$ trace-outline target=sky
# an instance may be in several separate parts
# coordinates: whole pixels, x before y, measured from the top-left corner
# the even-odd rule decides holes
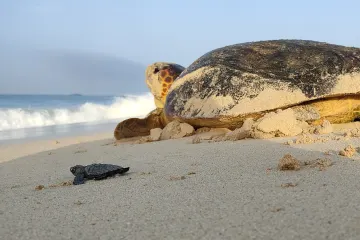
[[[179,1],[163,0],[42,0],[0,0],[0,52],[5,50],[14,58],[19,55],[11,54],[12,50],[26,54],[28,59],[35,55],[48,59],[47,53],[63,51],[72,55],[81,55],[81,59],[89,54],[98,55],[102,59],[107,57],[112,59],[117,58],[121,61],[128,60],[139,64],[139,71],[143,71],[146,66],[157,61],[176,62],[186,67],[202,55],[213,49],[236,43],[275,39],[303,39],[321,41],[342,45],[360,47],[360,13],[360,0],[301,0],[296,1],[282,0],[183,0]],[[11,70],[2,76],[0,67],[0,93],[15,92],[16,88],[11,86]],[[52,93],[50,77],[44,77],[39,69],[35,75],[23,80],[30,84],[36,77],[39,85],[43,79],[45,86],[41,91]],[[8,61],[3,56],[0,62],[6,68],[18,72],[26,66],[31,69],[31,63],[19,61],[14,61],[10,67],[6,66]],[[67,79],[62,83],[70,86],[72,79]],[[121,84],[131,84],[131,81],[122,81]],[[56,69],[56,74],[67,69]],[[86,81],[79,75],[77,81]],[[134,80],[145,84],[142,78]],[[86,92],[96,92],[95,88]],[[31,91],[36,92],[37,85]],[[26,90],[17,89],[21,92]]]

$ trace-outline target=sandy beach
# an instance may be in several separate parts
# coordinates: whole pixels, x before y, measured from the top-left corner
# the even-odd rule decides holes
[[[0,1],[0,240],[360,240],[360,30],[360,1],[181,1],[70,1]]]
[[[31,150],[37,145],[41,151],[19,154],[25,146],[8,148],[6,161],[0,164],[0,173],[2,177],[0,184],[0,239],[187,239],[359,239],[360,233],[358,175],[360,168],[360,155],[356,152],[351,159],[337,154],[351,143],[355,148],[360,145],[359,138],[338,139],[331,133],[328,141],[309,144],[283,144],[295,138],[279,138],[268,140],[247,140],[191,144],[192,137],[141,144],[118,143],[114,145],[111,135],[94,138],[78,143],[76,139],[65,141],[40,148],[38,143],[33,143]],[[86,165],[92,163],[111,163],[131,168],[128,174],[100,181],[90,181],[78,186],[59,186],[74,179],[68,168],[76,164]],[[301,162],[301,169],[297,171],[281,171],[277,169],[279,161],[285,154],[290,154]],[[302,164],[320,159],[330,159],[332,165],[324,168]],[[43,190],[34,190],[39,185],[45,185]]]

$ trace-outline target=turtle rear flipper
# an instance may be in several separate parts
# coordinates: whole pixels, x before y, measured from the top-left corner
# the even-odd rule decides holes
[[[122,168],[118,170],[118,174],[122,174],[128,172],[130,168],[128,167],[126,168]]]
[[[75,176],[73,183],[75,185],[84,184],[85,182],[85,178],[84,174],[79,174]]]

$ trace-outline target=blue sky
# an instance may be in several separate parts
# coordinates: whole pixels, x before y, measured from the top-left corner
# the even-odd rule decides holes
[[[186,0],[176,1],[166,0],[24,0],[0,0],[0,50],[4,48],[8,49],[15,48],[79,51],[103,54],[108,56],[125,58],[146,65],[156,61],[171,61],[187,66],[206,52],[216,48],[231,44],[250,41],[285,38],[307,39],[321,41],[350,46],[360,47],[360,13],[360,0],[310,0],[293,1],[287,0],[250,0],[246,1],[236,0]]]
[[[207,51],[221,46],[240,42],[284,38],[296,38],[316,40],[360,47],[360,33],[359,29],[360,21],[360,1],[308,0],[295,1],[283,0],[244,1],[238,0],[183,0],[179,1],[161,0],[103,0],[2,0],[0,4],[0,40],[16,44],[34,46],[42,48],[67,49],[79,49],[87,51],[101,52],[126,58],[146,64],[156,61],[172,61],[187,65]]]

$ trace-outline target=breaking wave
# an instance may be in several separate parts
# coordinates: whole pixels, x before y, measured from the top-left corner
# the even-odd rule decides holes
[[[57,125],[78,123],[103,122],[119,119],[119,120],[132,117],[145,117],[149,112],[155,108],[153,97],[150,93],[139,96],[116,97],[110,105],[87,102],[77,107],[73,108],[36,109],[14,108],[0,109],[0,131],[6,130]]]

